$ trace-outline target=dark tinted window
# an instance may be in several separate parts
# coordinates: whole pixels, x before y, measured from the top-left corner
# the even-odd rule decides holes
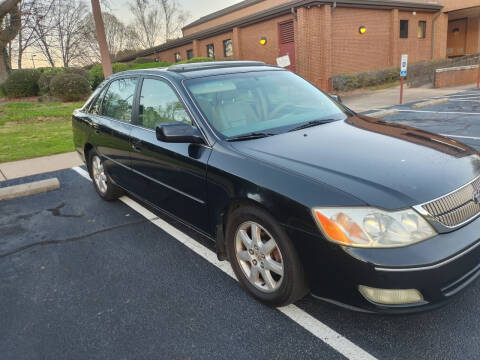
[[[207,52],[207,57],[214,58],[215,56],[214,44],[209,44],[206,46]]]
[[[138,79],[134,78],[126,78],[113,81],[110,85],[106,93],[103,101],[102,112],[103,115],[122,121],[127,122],[131,122],[132,108],[134,98],[135,90]]]
[[[225,57],[229,57],[233,56],[233,47],[232,40],[230,39],[226,40],[224,40],[223,43],[224,51],[224,55]]]
[[[426,21],[419,21],[418,26],[418,35],[417,33],[418,38],[422,39],[426,38]]]
[[[102,88],[96,90],[92,97],[95,97],[89,106],[89,108],[88,112],[91,114],[99,115],[101,111],[101,106],[103,97],[105,93],[104,89],[100,89]]]
[[[408,31],[409,21],[407,20],[400,20],[400,38],[408,38]]]
[[[176,94],[170,86],[163,81],[151,79],[144,79],[141,92],[139,115],[139,121],[140,125],[154,130],[159,123],[180,122],[184,122],[188,124],[192,123],[183,105],[179,100]]]
[[[191,49],[189,50],[187,50],[187,59],[189,60],[193,58],[194,56],[193,50]]]

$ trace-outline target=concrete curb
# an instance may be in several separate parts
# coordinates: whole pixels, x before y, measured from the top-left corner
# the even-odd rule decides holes
[[[411,106],[411,107],[416,109],[419,108],[427,107],[437,105],[446,103],[450,101],[450,99],[448,98],[440,98],[442,99],[437,99],[425,101],[423,102],[417,103]]]
[[[375,118],[382,118],[388,116],[394,115],[398,113],[398,110],[396,109],[385,109],[387,110],[383,110],[372,113],[365,115],[367,116]]]
[[[51,179],[42,180],[23,184],[0,188],[0,200],[4,200],[31,195],[42,193],[58,189],[60,188],[60,184],[57,178],[49,178]]]

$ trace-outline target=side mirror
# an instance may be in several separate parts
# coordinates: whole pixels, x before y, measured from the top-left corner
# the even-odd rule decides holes
[[[337,102],[340,103],[342,103],[341,97],[339,95],[333,94],[329,94],[329,96]]]
[[[181,122],[174,123],[169,123],[157,125],[156,130],[156,136],[159,141],[167,142],[172,143],[204,143],[203,138],[200,132],[197,128],[185,123]]]

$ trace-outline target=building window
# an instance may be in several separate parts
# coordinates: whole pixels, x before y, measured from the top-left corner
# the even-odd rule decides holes
[[[408,38],[408,29],[409,21],[407,20],[400,20],[400,38],[404,38],[404,39]]]
[[[427,22],[425,21],[419,21],[418,24],[418,33],[417,35],[419,39],[425,39],[426,37]]]
[[[211,58],[215,58],[215,55],[214,44],[208,44],[206,47],[207,53],[207,57]]]
[[[175,62],[180,62],[181,60],[181,56],[179,52],[176,52],[174,58],[175,56]]]
[[[188,49],[190,50],[187,50],[187,60],[189,60],[193,58],[194,56],[193,50],[192,49]]]
[[[223,41],[224,57],[229,57],[233,56],[233,46],[231,38]]]

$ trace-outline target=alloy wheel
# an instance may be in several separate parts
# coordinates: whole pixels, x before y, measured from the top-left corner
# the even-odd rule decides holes
[[[102,194],[106,193],[107,189],[107,176],[106,176],[103,164],[99,156],[95,155],[94,155],[92,159],[92,174],[96,185],[98,189]]]
[[[281,285],[284,275],[284,264],[282,255],[279,247],[275,240],[267,230],[259,224],[255,222],[250,221],[241,224],[237,230],[235,237],[235,250],[236,258],[244,274],[251,284],[263,292],[270,293],[276,291]]]

